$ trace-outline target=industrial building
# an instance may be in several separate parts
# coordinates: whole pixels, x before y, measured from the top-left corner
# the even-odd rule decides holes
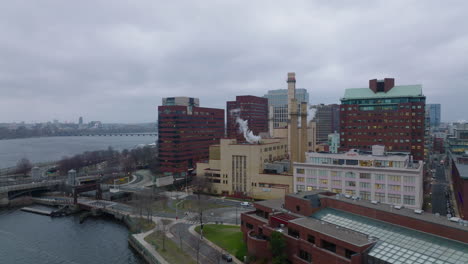
[[[268,133],[268,99],[265,98],[247,95],[248,96],[236,96],[236,101],[228,101],[226,109],[227,131],[227,137],[236,139],[240,142],[245,141],[242,133],[239,133],[238,122],[237,123],[238,118],[242,119],[247,121],[249,129],[256,135],[263,133]]]
[[[199,106],[199,102],[198,98],[178,97],[163,98],[163,105],[158,107],[158,129],[159,137],[158,142],[160,166],[162,171],[165,176],[172,176],[175,178],[184,177],[195,168],[196,162],[207,159],[209,155],[209,145],[218,144],[220,139],[224,137],[224,109],[204,108]]]
[[[424,160],[425,114],[425,97],[422,92],[422,85],[406,85],[396,86],[394,78],[386,78],[383,80],[369,80],[369,88],[356,88],[346,89],[344,96],[341,100],[341,111],[340,119],[341,127],[340,131],[341,137],[341,150],[348,150],[352,149],[369,150],[372,145],[378,144],[382,144],[386,146],[388,151],[395,152],[403,152],[410,153],[417,160]]]
[[[257,199],[269,199],[282,197],[287,194],[292,192],[292,176],[290,172],[290,163],[287,159],[288,154],[287,143],[287,138],[267,138],[262,140],[259,144],[240,143],[235,139],[222,139],[220,144],[210,146],[210,153],[208,161],[197,163],[197,176],[205,180],[207,188],[206,191],[215,194],[243,197],[249,197]]]
[[[269,251],[272,232],[279,232],[283,236],[285,243],[285,252],[288,263],[298,264],[313,263],[330,263],[351,264],[432,263],[449,264],[468,263],[468,222],[455,218],[449,219],[418,210],[414,210],[356,199],[325,191],[312,191],[290,194],[281,199],[263,201],[254,203],[254,210],[241,214],[241,230],[248,249],[248,254],[266,262],[270,261],[276,252]]]
[[[306,153],[306,162],[302,163],[294,163],[294,192],[302,191],[321,190],[344,194],[354,198],[416,209],[421,209],[423,202],[423,161],[412,161],[410,156],[406,155],[385,155],[383,146],[373,146],[372,154],[368,154],[360,153],[356,150],[351,150],[346,153],[335,154],[331,153]]]

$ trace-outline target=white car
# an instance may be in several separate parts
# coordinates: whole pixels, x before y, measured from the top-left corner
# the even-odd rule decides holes
[[[243,206],[251,206],[251,203],[247,202],[241,202],[240,205]]]

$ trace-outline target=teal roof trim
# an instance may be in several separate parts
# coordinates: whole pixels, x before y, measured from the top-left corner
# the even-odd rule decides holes
[[[342,100],[357,99],[385,98],[408,97],[423,97],[422,89],[422,85],[406,85],[402,86],[395,86],[386,93],[384,92],[380,92],[374,93],[371,89],[367,88],[350,88],[345,90],[345,94]]]

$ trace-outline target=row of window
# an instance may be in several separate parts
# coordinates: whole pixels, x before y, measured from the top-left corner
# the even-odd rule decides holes
[[[351,172],[345,172],[344,175],[345,178],[355,179],[356,178],[370,180],[373,174],[375,181],[385,181],[386,179],[390,182],[401,183],[401,182],[406,183],[412,184],[416,183],[416,177],[414,176],[387,175],[383,174],[359,173]],[[304,174],[308,176],[307,180],[316,180],[316,178],[310,178],[313,177],[318,177],[316,176],[323,177],[329,175],[334,178],[340,177],[344,176],[342,171],[330,171],[330,175],[328,170],[303,169],[296,168],[296,174]],[[296,181],[300,182],[304,182],[304,177],[296,176]]]
[[[322,187],[318,188],[317,187],[300,185],[296,185],[297,191],[308,191],[317,190],[330,191],[341,194],[342,193],[353,196],[357,196],[364,200],[370,201],[371,200],[375,200],[382,203],[394,204],[415,205],[415,195],[406,195],[376,192],[374,194],[374,199],[370,196],[372,195],[370,191],[358,191],[349,189],[335,188]]]

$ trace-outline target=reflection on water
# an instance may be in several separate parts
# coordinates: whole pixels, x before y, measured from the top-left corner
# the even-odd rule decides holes
[[[35,263],[39,264],[72,263],[94,264],[107,263],[117,264],[130,263],[145,263],[128,247],[128,230],[124,225],[110,218],[106,219],[100,218],[89,218],[81,225],[78,216],[72,216],[55,218],[23,212],[18,209],[10,210],[0,210],[0,263],[22,263],[26,264]]]

